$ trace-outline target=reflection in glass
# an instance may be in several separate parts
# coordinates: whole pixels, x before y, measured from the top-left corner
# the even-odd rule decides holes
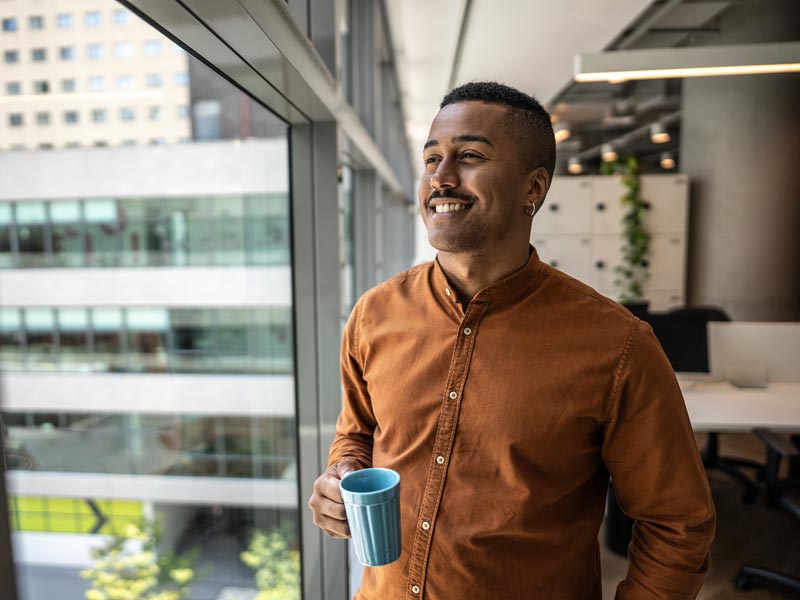
[[[125,215],[118,208],[114,199],[86,200],[84,207],[87,239],[86,243],[88,264],[92,266],[113,266],[117,264],[117,260],[121,246],[122,233],[126,225]]]
[[[138,267],[147,265],[147,229],[146,204],[143,199],[130,198],[117,200],[120,213],[126,216],[125,226],[122,232],[121,239],[122,246],[120,263],[125,266],[133,266]]]
[[[86,309],[80,308],[60,308],[57,312],[59,343],[60,354],[59,359],[62,371],[90,371],[91,359],[88,342],[89,319]]]
[[[220,356],[219,363],[222,370],[228,372],[245,372],[249,371],[248,336],[248,330],[251,325],[247,309],[228,309],[219,313],[219,350]]]
[[[291,479],[295,478],[296,456],[294,436],[294,419],[289,417],[166,416],[134,413],[69,415],[61,413],[29,413],[5,412],[0,415],[6,431],[6,449],[11,469],[74,472],[190,476],[221,476],[246,478]]]
[[[242,196],[228,196],[226,197],[218,197],[214,203],[214,218],[217,229],[217,265],[244,265],[245,247],[244,216],[244,205]]]
[[[27,369],[34,371],[53,371],[57,369],[54,335],[55,323],[53,310],[48,308],[25,308],[24,313],[24,322],[26,330],[27,354]]]
[[[216,368],[218,343],[217,343],[215,311],[208,309],[172,309],[169,316],[172,333],[173,346],[170,353],[169,360],[170,370],[176,372],[214,372]]]
[[[0,308],[0,368],[5,371],[18,371],[24,369],[23,339],[22,330],[22,321],[19,309],[15,308]]]
[[[19,266],[24,267],[41,267],[46,266],[46,255],[50,241],[47,226],[46,208],[44,202],[21,202],[16,204],[16,212],[17,234],[19,249]]]
[[[290,373],[292,369],[292,360],[293,354],[291,332],[291,315],[290,308],[276,307],[254,310],[251,319],[251,325],[248,331],[249,339],[249,349],[255,371],[274,373]]]
[[[131,371],[162,372],[167,372],[166,337],[169,323],[167,308],[129,308],[126,312],[129,348],[129,363]]]
[[[126,370],[127,354],[125,340],[123,336],[123,323],[122,310],[118,308],[94,308],[91,313],[94,353],[94,359],[93,370],[117,372]]]
[[[290,247],[289,232],[288,201],[285,196],[254,196],[247,198],[248,217],[245,221],[248,263],[258,265],[281,265],[288,264]]]
[[[84,252],[84,242],[83,227],[80,202],[76,200],[69,201],[51,202],[50,207],[50,217],[52,234],[53,256],[51,264],[58,267],[78,267],[83,266]]]
[[[12,214],[11,205],[7,204],[0,204],[0,268],[13,266],[12,245]]]

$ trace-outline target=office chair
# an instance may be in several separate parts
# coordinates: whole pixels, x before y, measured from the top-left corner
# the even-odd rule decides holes
[[[768,430],[755,428],[754,432],[766,445],[766,467],[764,473],[764,493],[767,503],[773,507],[782,509],[795,519],[800,520],[800,435],[795,435],[788,441]],[[800,579],[774,570],[747,564],[743,564],[733,579],[734,585],[740,590],[750,589],[755,582],[762,581],[776,584],[800,595]],[[790,461],[789,476],[783,480],[779,478],[780,467],[783,457]]]
[[[708,306],[696,306],[674,309],[665,313],[647,313],[640,318],[650,323],[675,372],[709,373],[707,329],[706,324],[710,321],[731,321],[730,317],[720,308]],[[720,456],[719,451],[719,432],[709,432],[706,444],[701,453],[704,465],[708,469],[718,469],[735,479],[745,488],[743,499],[749,503],[758,498],[759,490],[757,482],[764,479],[764,465],[751,460]],[[754,478],[742,471],[743,468],[754,470]]]

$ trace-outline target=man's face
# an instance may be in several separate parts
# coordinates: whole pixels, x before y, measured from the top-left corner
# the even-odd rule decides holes
[[[507,109],[500,105],[469,101],[449,105],[441,109],[433,121],[423,154],[425,169],[419,183],[418,196],[422,217],[428,232],[429,241],[434,248],[446,252],[492,253],[527,243],[530,234],[531,219],[524,214],[524,207],[531,203],[530,194],[531,180],[521,160],[522,150],[514,143],[505,123]]]

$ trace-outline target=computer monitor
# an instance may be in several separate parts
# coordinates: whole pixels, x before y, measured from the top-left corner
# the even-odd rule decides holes
[[[707,322],[709,362],[711,375],[714,380],[727,380],[733,383],[746,386],[756,386],[763,385],[767,382],[800,382],[800,322],[737,322]]]

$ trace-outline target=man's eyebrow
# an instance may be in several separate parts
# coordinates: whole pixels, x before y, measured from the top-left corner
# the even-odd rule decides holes
[[[456,136],[451,139],[453,143],[476,142],[484,143],[492,147],[493,145],[490,140],[484,136],[475,134],[465,134],[463,135]],[[426,142],[423,147],[423,151],[430,147],[439,145],[438,140],[433,139]]]

